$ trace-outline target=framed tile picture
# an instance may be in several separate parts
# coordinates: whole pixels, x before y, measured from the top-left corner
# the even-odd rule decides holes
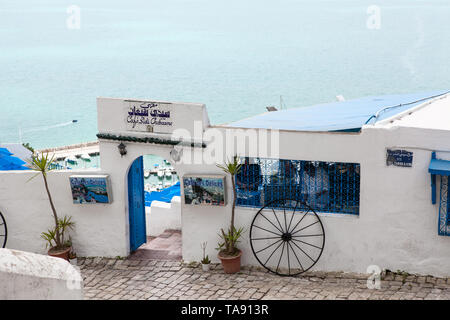
[[[183,177],[184,199],[185,204],[192,205],[223,206],[226,206],[225,180],[225,176],[221,175],[186,175]]]
[[[113,202],[112,201],[112,195],[110,182],[109,175],[73,175],[69,177],[72,194],[73,202],[75,204],[109,203]]]

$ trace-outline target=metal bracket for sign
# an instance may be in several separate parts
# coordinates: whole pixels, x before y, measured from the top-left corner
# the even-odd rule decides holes
[[[436,204],[436,176],[435,174],[431,174],[431,192],[432,204]],[[434,152],[432,152],[432,159],[436,159],[436,153]]]

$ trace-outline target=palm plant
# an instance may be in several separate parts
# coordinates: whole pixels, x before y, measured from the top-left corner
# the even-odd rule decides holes
[[[239,251],[236,247],[236,243],[239,242],[239,239],[243,231],[243,228],[236,229],[234,224],[235,218],[236,194],[236,186],[235,177],[239,172],[242,166],[237,155],[235,155],[231,161],[229,160],[223,165],[217,165],[217,167],[221,168],[225,173],[230,174],[231,178],[233,194],[232,208],[231,217],[231,221],[230,226],[227,233],[222,228],[220,236],[224,240],[219,245],[218,249],[224,252],[228,255],[234,255]]]
[[[49,158],[48,152],[47,154],[41,154],[36,156],[32,156],[31,160],[28,163],[30,169],[37,172],[34,176],[29,179],[30,180],[34,178],[39,175],[42,175],[46,192],[48,197],[54,220],[54,227],[46,232],[41,233],[42,238],[47,241],[47,246],[54,247],[57,249],[62,249],[68,246],[68,244],[65,240],[65,234],[68,229],[73,229],[75,223],[71,221],[71,217],[65,216],[62,220],[58,217],[50,191],[47,178],[47,174],[52,170],[52,164],[55,157]]]

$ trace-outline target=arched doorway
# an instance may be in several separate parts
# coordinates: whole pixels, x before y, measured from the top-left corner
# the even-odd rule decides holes
[[[130,235],[130,249],[132,253],[130,258],[176,260],[181,259],[181,208],[179,179],[174,167],[165,159],[156,155],[145,155],[137,158],[131,165],[128,174],[129,231]]]

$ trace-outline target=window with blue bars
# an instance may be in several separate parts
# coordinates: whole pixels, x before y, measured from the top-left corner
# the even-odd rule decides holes
[[[241,159],[242,167],[236,178],[237,206],[260,207],[267,205],[274,200],[283,199],[299,200],[307,204],[317,212],[350,214],[359,215],[360,177],[360,164],[356,163],[331,162],[257,158],[246,157]],[[296,201],[292,201],[292,206],[296,206]]]
[[[450,236],[450,194],[448,191],[448,176],[441,176],[440,198],[439,217],[439,222],[438,231],[439,235],[446,236]]]

